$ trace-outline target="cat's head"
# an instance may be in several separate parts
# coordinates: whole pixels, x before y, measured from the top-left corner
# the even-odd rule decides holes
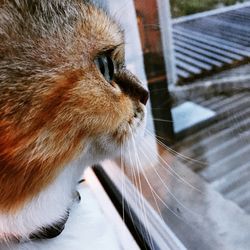
[[[138,79],[127,70],[124,61],[124,34],[120,27],[103,11],[83,1],[77,0],[50,0],[33,1],[1,0],[0,5],[0,141],[0,190],[1,196],[0,207],[7,209],[12,202],[18,199],[17,205],[29,196],[32,196],[53,180],[63,166],[83,151],[99,159],[112,155],[116,151],[144,126],[145,116],[145,106],[148,96],[147,91],[142,88]],[[11,182],[14,192],[7,191],[7,187]]]

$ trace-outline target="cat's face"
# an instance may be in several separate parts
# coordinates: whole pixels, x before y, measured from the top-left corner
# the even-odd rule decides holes
[[[82,152],[88,153],[90,159],[93,155],[96,161],[110,156],[116,151],[144,126],[145,117],[145,105],[149,94],[140,85],[138,79],[125,69],[124,62],[124,37],[120,27],[102,11],[82,1],[19,1],[11,0],[9,1],[0,1],[0,82],[1,86],[0,93],[0,179],[1,187],[0,193],[4,194],[0,201],[0,207],[7,209],[17,200],[17,206],[28,197],[34,195],[53,180],[63,166]],[[8,183],[16,182],[15,192],[7,193]]]

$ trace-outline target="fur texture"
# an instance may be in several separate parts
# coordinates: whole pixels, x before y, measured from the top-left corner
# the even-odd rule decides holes
[[[79,192],[84,199],[82,199],[81,203],[76,205],[72,207],[69,219],[65,226],[64,231],[57,237],[53,239],[31,242],[26,242],[17,244],[13,243],[8,243],[0,246],[0,250],[72,250],[101,250],[120,250],[124,249],[124,248],[117,239],[115,232],[113,228],[112,223],[106,219],[100,206],[93,197],[91,190],[89,190],[88,185],[84,184],[84,186],[80,188]]]
[[[128,141],[132,133],[136,133],[143,126],[145,113],[145,105],[148,94],[140,85],[138,79],[126,70],[124,63],[124,46],[123,33],[119,26],[103,11],[86,1],[78,0],[0,0],[0,154],[0,238],[13,236],[25,238],[33,231],[47,223],[57,221],[72,203],[72,198],[79,175],[84,166],[95,163],[105,158],[115,156],[120,146]],[[111,82],[107,81],[95,64],[95,59],[102,54],[109,55],[113,62],[115,70],[114,77]],[[45,207],[47,207],[51,216],[45,217]],[[26,223],[28,216],[32,218]]]

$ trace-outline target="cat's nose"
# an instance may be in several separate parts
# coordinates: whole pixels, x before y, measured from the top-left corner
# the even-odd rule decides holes
[[[143,87],[142,86],[139,80],[129,71],[125,69],[119,72],[115,75],[115,80],[118,85],[119,85],[123,92],[130,96],[130,97],[139,101],[143,104],[146,105],[147,101],[148,101],[149,95],[148,91]]]
[[[139,95],[139,99],[142,104],[146,105],[147,102],[149,97],[149,92],[145,89],[143,87],[140,89],[140,93],[138,93]]]

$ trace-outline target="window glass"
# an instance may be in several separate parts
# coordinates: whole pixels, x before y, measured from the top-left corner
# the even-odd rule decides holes
[[[146,139],[132,143],[128,151],[122,153],[125,159],[116,162],[146,201],[153,209],[181,243],[183,248],[192,249],[248,249],[250,245],[249,233],[250,229],[250,116],[250,67],[248,63],[250,56],[250,1],[206,0],[199,1],[135,0],[118,1],[108,0],[110,13],[115,13],[125,30],[127,54],[126,58],[128,67],[136,74],[149,89],[151,98],[148,107],[148,123],[145,134]],[[133,208],[142,211],[144,224],[150,223],[150,215],[143,206],[144,200],[138,201]],[[153,234],[153,229],[148,227],[149,236]]]

